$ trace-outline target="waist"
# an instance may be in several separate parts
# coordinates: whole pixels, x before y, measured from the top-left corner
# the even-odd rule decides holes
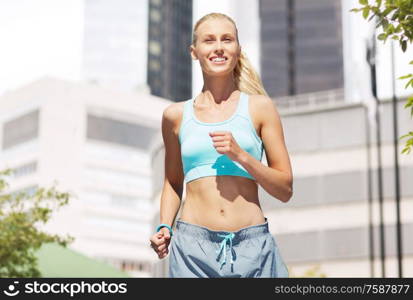
[[[260,223],[253,225],[243,227],[236,230],[214,230],[205,226],[190,223],[181,219],[181,218],[177,220],[176,225],[176,229],[179,234],[187,234],[202,239],[218,242],[222,242],[222,235],[232,231],[235,235],[231,243],[236,244],[240,241],[258,237],[269,233],[268,219],[264,217],[264,220]]]
[[[193,186],[187,189],[182,211],[181,216],[181,220],[194,224],[207,227],[214,230],[224,230],[233,231],[243,227],[259,224],[264,222],[264,218],[258,197],[257,186],[252,180],[244,179],[251,182],[240,185],[233,186],[230,184],[224,184],[218,180],[217,184],[212,176],[205,182],[203,179],[197,180],[197,189]],[[213,180],[214,184],[211,184]]]

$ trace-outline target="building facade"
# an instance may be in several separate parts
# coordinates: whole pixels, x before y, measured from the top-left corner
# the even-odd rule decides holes
[[[264,86],[271,97],[276,97],[343,88],[343,62],[342,37],[341,4],[340,0],[319,0],[311,1],[279,0],[259,0],[261,55],[261,74]]]
[[[191,43],[192,17],[192,0],[172,0],[168,1],[156,0],[149,0],[148,19],[148,56],[147,81],[151,91],[151,94],[175,101],[181,101],[191,97],[192,90],[191,77],[192,79],[191,60],[189,52],[189,47]]]
[[[109,263],[137,277],[146,277],[150,276],[155,255],[149,245],[149,237],[152,233],[153,193],[151,158],[153,140],[158,138],[160,128],[162,111],[171,102],[143,93],[133,93],[117,92],[92,85],[65,81],[47,77],[20,89],[3,95],[0,100],[0,165],[1,169],[10,168],[14,170],[14,175],[11,179],[10,192],[25,190],[31,194],[39,187],[48,187],[57,182],[58,191],[67,191],[71,196],[68,205],[53,213],[52,218],[44,229],[55,234],[71,234],[76,240],[68,246],[84,254]],[[144,101],[145,110],[141,110]]]

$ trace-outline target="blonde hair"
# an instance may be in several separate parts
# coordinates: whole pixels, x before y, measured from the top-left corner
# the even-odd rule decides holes
[[[241,53],[233,72],[234,73],[235,83],[236,86],[239,90],[248,94],[253,94],[268,95],[265,90],[259,75],[255,70],[246,55],[242,50]],[[197,36],[196,32],[199,26],[204,22],[210,19],[224,18],[231,22],[235,28],[237,41],[239,45],[238,30],[235,23],[232,18],[224,14],[220,13],[209,13],[201,18],[197,21],[194,27],[192,41],[192,45],[195,46],[197,41]]]

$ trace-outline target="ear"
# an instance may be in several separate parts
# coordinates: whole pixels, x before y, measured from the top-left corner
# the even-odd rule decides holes
[[[189,47],[190,54],[193,60],[197,60],[198,58],[196,55],[195,50],[193,45],[191,44]]]

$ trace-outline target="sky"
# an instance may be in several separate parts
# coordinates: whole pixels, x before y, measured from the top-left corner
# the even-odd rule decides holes
[[[0,0],[0,96],[8,90],[17,88],[47,74],[56,76],[60,78],[76,80],[81,79],[81,58],[83,31],[83,0]]]
[[[82,80],[82,58],[84,15],[84,0],[0,0],[0,96],[8,90],[16,89],[46,75],[72,80]],[[365,56],[358,44],[362,41],[363,35],[360,29],[366,25],[364,19],[359,15],[352,13],[351,19],[359,23],[357,35],[351,31],[348,40],[348,51],[345,56],[352,52],[352,58],[349,62],[346,88],[349,101],[359,97],[350,82],[360,82],[360,77],[367,72],[360,70],[360,66],[364,64]],[[254,66],[259,70],[259,59],[258,24],[249,22],[244,26],[240,20],[247,17],[245,11],[254,16],[258,14],[257,7],[252,5],[249,11],[244,9],[242,15],[236,15],[232,16],[239,24],[241,42]],[[390,43],[378,50],[378,71],[381,75],[378,79],[378,92],[380,97],[387,98],[391,96],[391,75]],[[219,5],[217,0],[194,0],[195,19],[212,10],[226,12],[236,7],[247,5],[249,1],[233,0],[220,0]],[[396,43],[395,47],[396,57],[396,76],[401,76],[409,73],[408,54],[402,52]],[[195,61],[193,66],[194,80],[194,91],[198,91],[202,86],[202,78],[200,68]],[[406,95],[410,91],[403,88],[407,80],[396,80],[398,95]],[[349,7],[358,7],[357,0],[346,2]]]

